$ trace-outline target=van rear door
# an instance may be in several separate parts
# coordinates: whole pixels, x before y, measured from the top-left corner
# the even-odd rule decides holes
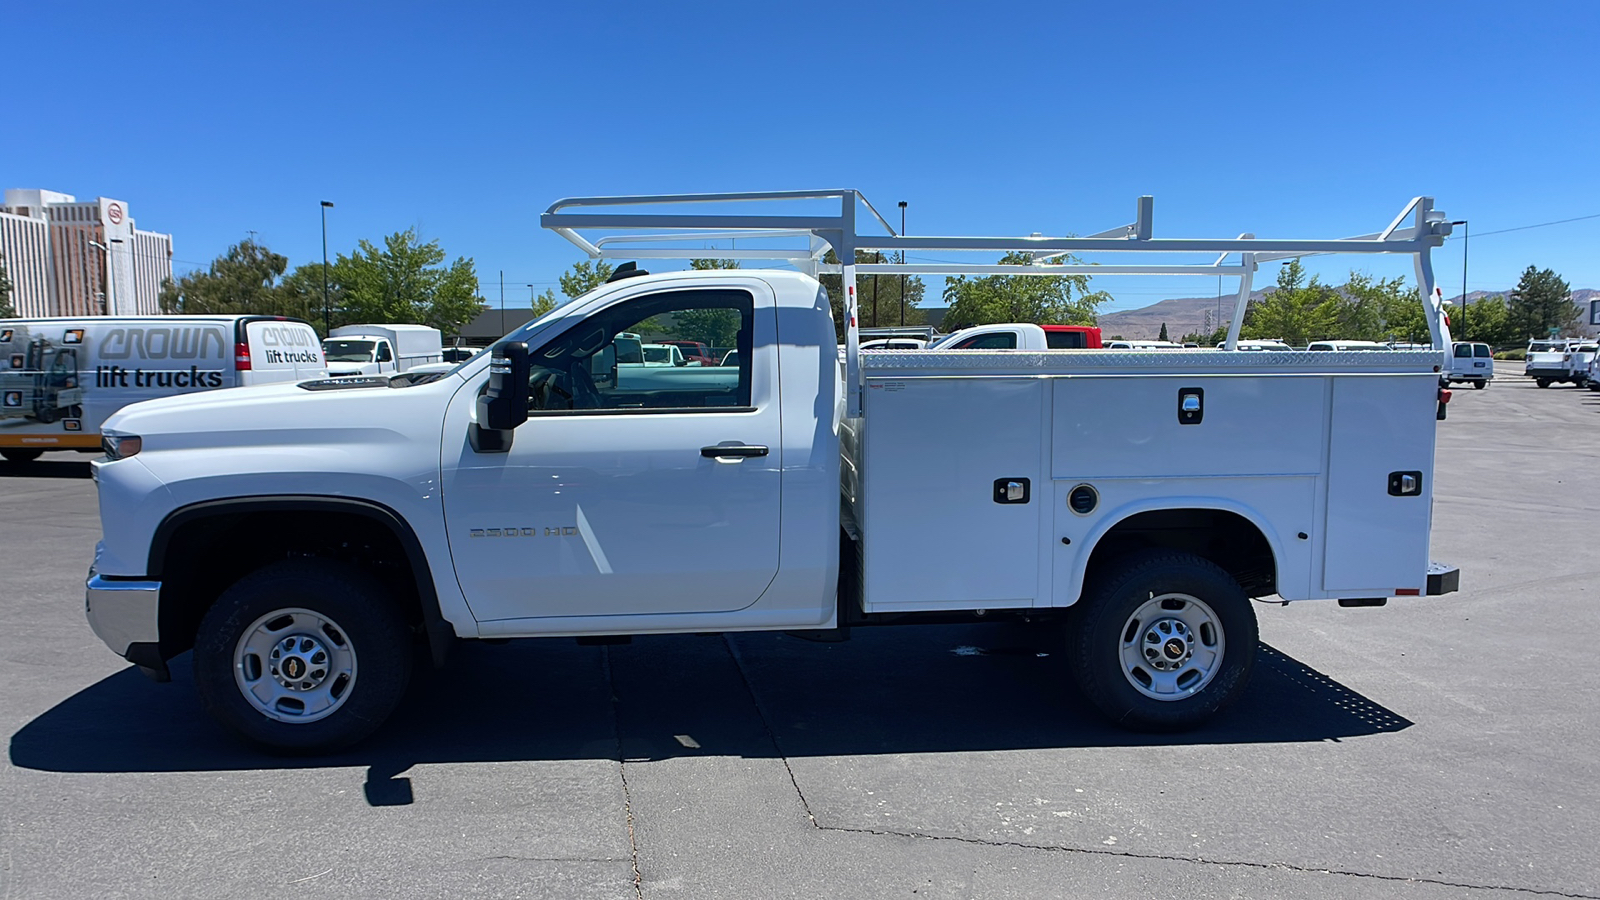
[[[301,320],[278,317],[253,317],[239,320],[236,361],[240,386],[282,382],[295,382],[326,377],[327,368],[320,340],[310,325]]]

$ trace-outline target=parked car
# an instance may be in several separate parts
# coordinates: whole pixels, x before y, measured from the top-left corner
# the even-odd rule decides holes
[[[1112,341],[1105,344],[1106,349],[1119,350],[1159,350],[1164,351],[1185,349],[1184,345],[1175,342],[1154,340],[1150,341],[1137,341]]]
[[[1493,368],[1492,350],[1487,344],[1474,342],[1456,342],[1453,347],[1451,368],[1445,380],[1449,383],[1471,383],[1475,389],[1485,389],[1493,378]]]
[[[1576,343],[1567,354],[1567,369],[1569,377],[1572,383],[1579,387],[1586,387],[1590,380],[1590,373],[1591,365],[1600,349],[1600,344],[1593,342]]]
[[[1353,351],[1386,350],[1392,349],[1387,345],[1372,341],[1350,340],[1326,340],[1312,343],[1307,347],[1308,351]]]
[[[463,362],[471,358],[479,352],[478,348],[460,347],[452,347],[448,348],[444,348],[441,352],[443,362],[456,363]]]
[[[644,366],[670,366],[681,367],[689,364],[678,346],[670,344],[642,344],[643,362]]]
[[[926,341],[914,338],[888,338],[862,342],[859,346],[861,350],[917,350],[926,349],[927,345]]]
[[[662,341],[663,344],[677,347],[689,366],[717,366],[719,363],[712,349],[706,343],[682,340]]]
[[[1238,351],[1254,352],[1267,351],[1291,351],[1293,348],[1285,342],[1279,339],[1251,339],[1251,340],[1238,340],[1236,347]]]

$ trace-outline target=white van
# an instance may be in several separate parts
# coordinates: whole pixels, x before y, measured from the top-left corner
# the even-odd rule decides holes
[[[302,320],[265,316],[156,316],[16,319],[0,320],[0,457],[13,462],[34,460],[45,450],[92,450],[100,447],[100,425],[109,415],[132,403],[180,393],[277,382],[291,382],[325,377],[326,369],[316,332]]]
[[[1492,356],[1492,348],[1485,343],[1471,342],[1455,342],[1453,346],[1450,370],[1447,374],[1448,383],[1471,383],[1475,389],[1485,389],[1493,378],[1494,363]]]

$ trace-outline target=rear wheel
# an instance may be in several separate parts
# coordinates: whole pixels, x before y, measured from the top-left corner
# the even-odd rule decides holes
[[[1256,652],[1258,633],[1254,612],[1240,585],[1226,572],[1201,556],[1173,551],[1150,551],[1125,557],[1090,590],[1069,629],[1070,658],[1076,680],[1088,699],[1113,723],[1140,731],[1173,731],[1196,727],[1236,700],[1247,684]]]
[[[6,460],[12,462],[27,462],[35,460],[41,456],[43,451],[36,449],[6,449],[0,451],[0,456]]]
[[[1488,386],[1488,382],[1485,380],[1478,380],[1473,382],[1473,388],[1479,390],[1484,389]]]
[[[411,634],[398,609],[377,581],[356,569],[322,560],[293,560],[260,569],[231,586],[207,612],[200,625],[194,649],[194,673],[202,704],[215,719],[247,740],[277,751],[303,753],[332,751],[361,740],[381,725],[402,698],[411,671]]]
[[[1534,379],[1538,388],[1548,388],[1551,383],[1551,379],[1539,378]]]

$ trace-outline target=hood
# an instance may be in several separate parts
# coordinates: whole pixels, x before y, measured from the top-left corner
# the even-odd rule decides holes
[[[390,387],[387,379],[377,385],[352,383],[348,388],[312,390],[305,387],[327,381],[277,384],[207,391],[162,398],[128,405],[107,419],[102,430],[143,436],[145,453],[164,450],[277,445],[347,447],[353,443],[389,442],[404,434],[415,436],[418,429],[438,431],[449,399],[464,384],[460,378],[446,376],[434,382]]]

